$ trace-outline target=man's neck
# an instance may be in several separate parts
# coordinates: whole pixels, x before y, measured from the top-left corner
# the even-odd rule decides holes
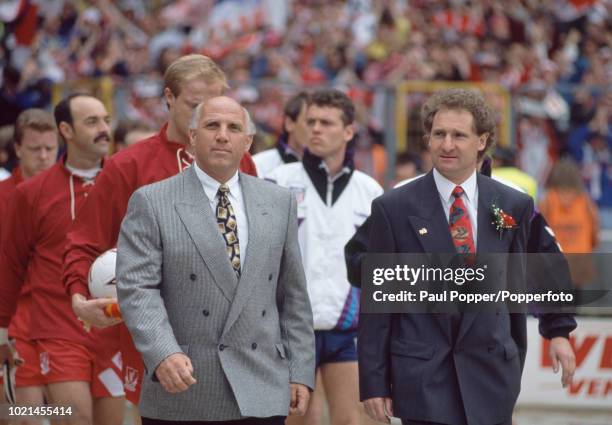
[[[330,176],[332,178],[339,174],[343,168],[346,150],[342,150],[341,152],[325,158],[323,160],[329,172]]]
[[[188,145],[188,139],[186,134],[179,133],[177,126],[170,120],[166,129],[166,136],[167,140],[175,142],[184,145]]]
[[[36,174],[33,172],[31,173],[24,168],[22,168],[21,171],[21,175],[24,180],[28,179],[34,176]]]
[[[459,175],[447,175],[443,173],[438,170],[438,172],[448,180],[452,182],[456,185],[458,186],[462,185],[465,181],[469,179],[476,169],[474,169],[467,173]]]
[[[295,141],[293,137],[289,136],[287,140],[287,146],[291,151],[297,157],[301,160],[303,156],[303,148]]]
[[[79,155],[75,152],[68,148],[65,164],[70,167],[81,170],[87,170],[99,167],[102,161],[102,158],[95,156],[90,157],[83,155]]]
[[[228,172],[211,170],[204,167],[196,160],[195,163],[199,169],[201,171],[216,181],[221,184],[225,184],[235,175],[238,170],[231,170]]]

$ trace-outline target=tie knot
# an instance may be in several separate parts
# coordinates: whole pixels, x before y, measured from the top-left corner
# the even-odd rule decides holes
[[[221,184],[218,190],[218,194],[221,195],[225,195],[229,194],[230,190],[228,186],[225,184]]]
[[[453,195],[456,199],[457,198],[461,197],[464,193],[464,192],[461,186],[456,186],[452,193],[452,197]]]

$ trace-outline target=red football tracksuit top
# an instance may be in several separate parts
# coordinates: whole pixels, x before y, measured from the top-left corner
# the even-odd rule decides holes
[[[166,123],[157,134],[113,155],[105,164],[104,168],[96,180],[96,185],[85,204],[82,212],[69,231],[64,261],[64,284],[70,296],[76,293],[88,296],[87,276],[92,262],[102,253],[116,246],[121,223],[126,212],[129,199],[138,188],[173,176],[182,171],[192,163],[192,157],[186,153],[184,145],[168,140],[166,136]],[[256,169],[250,154],[246,153],[240,163],[240,171],[256,176]]]
[[[22,288],[18,303],[16,312],[10,323],[9,334],[11,337],[29,340],[30,315],[29,311],[32,300],[30,290],[30,285],[26,283]],[[6,219],[7,208],[18,184],[22,182],[23,178],[19,167],[15,167],[13,171],[11,177],[5,180],[0,182],[0,242],[2,233],[2,226]],[[4,279],[0,282],[0,286],[4,284]]]
[[[32,306],[30,310],[31,322],[29,329],[30,339],[61,339],[91,346],[92,339],[85,331],[82,324],[76,317],[71,307],[71,299],[66,293],[62,281],[62,259],[66,241],[66,232],[93,187],[93,181],[86,181],[72,174],[65,166],[65,155],[51,168],[25,181],[16,187],[5,215],[5,222],[2,227],[2,245],[0,251],[0,267],[3,279],[0,289],[0,327],[7,327],[17,307],[17,300],[24,285],[31,286]]]

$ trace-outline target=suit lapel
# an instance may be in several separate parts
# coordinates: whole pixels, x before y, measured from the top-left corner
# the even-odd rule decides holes
[[[418,216],[407,216],[409,223],[423,248],[423,252],[430,253],[455,253],[455,248],[450,233],[448,223],[433,176],[433,172],[429,172],[418,187],[417,191],[414,195],[418,200]]]
[[[249,299],[255,285],[256,280],[250,280],[251,270],[259,264],[263,264],[270,253],[266,241],[266,217],[269,215],[265,205],[258,198],[257,188],[255,184],[255,178],[240,173],[240,180],[242,195],[244,200],[248,226],[248,243],[245,261],[242,268],[241,276],[236,293],[229,311],[223,333],[227,332],[231,327],[240,314],[245,305]]]
[[[226,251],[226,245],[217,227],[217,222],[209,205],[210,203],[192,166],[191,167],[183,173],[183,201],[175,202],[175,209],[204,262],[208,268],[216,284],[228,301],[232,302],[237,287],[237,277],[230,264]]]
[[[503,207],[503,200],[499,199],[494,186],[492,180],[478,174],[477,180],[478,182],[478,208],[477,251],[485,252],[508,252],[508,243],[505,238],[510,232],[504,232],[501,237],[494,227],[491,207],[494,202]]]

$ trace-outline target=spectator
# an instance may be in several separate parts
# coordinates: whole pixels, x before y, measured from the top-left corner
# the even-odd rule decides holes
[[[539,205],[541,213],[548,222],[564,252],[570,254],[582,254],[591,253],[598,242],[599,225],[597,208],[586,192],[577,164],[573,160],[566,158],[558,161],[553,168],[547,182],[545,195]],[[574,284],[581,287],[593,278],[593,266],[587,256],[568,256]]]
[[[405,152],[398,155],[396,159],[395,172],[395,178],[392,187],[401,181],[412,178],[422,173],[420,162],[421,162],[418,156],[408,152]]]

